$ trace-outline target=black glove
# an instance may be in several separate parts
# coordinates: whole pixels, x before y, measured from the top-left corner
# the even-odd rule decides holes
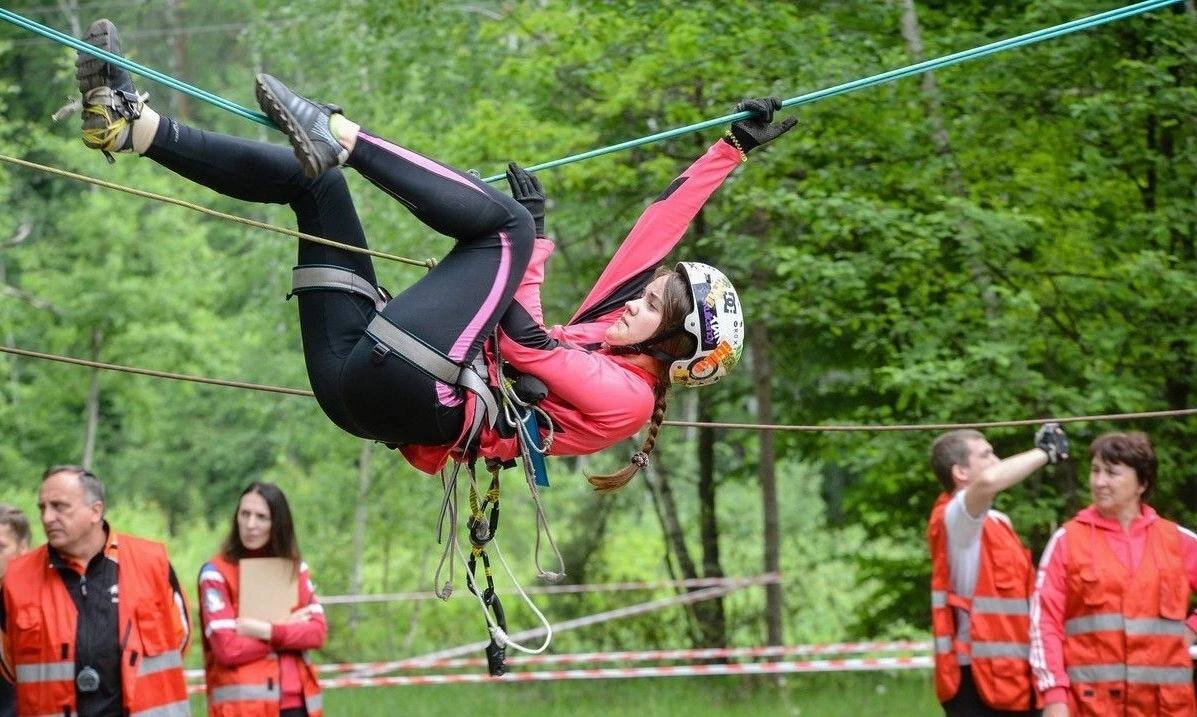
[[[731,125],[730,131],[739,147],[744,153],[748,153],[757,147],[775,139],[793,128],[797,122],[796,118],[790,117],[776,124],[772,124],[774,111],[782,108],[781,102],[776,96],[762,99],[747,99],[737,103],[733,110],[737,112],[746,111],[753,112],[755,116],[735,122]]]
[[[536,236],[544,236],[546,196],[537,178],[513,162],[509,162],[506,177],[510,185],[512,197],[524,206],[530,213],[534,221]]]
[[[1070,448],[1068,438],[1059,424],[1054,422],[1049,422],[1041,426],[1036,432],[1034,442],[1035,446],[1047,453],[1049,463],[1053,465],[1069,458],[1069,452]]]

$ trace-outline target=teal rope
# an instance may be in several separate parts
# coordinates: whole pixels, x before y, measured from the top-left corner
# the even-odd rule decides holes
[[[938,69],[1142,14],[1179,3],[1185,0],[1148,0],[1135,4],[933,59],[791,98],[782,103],[783,107],[797,106]],[[0,7],[0,18],[28,30],[119,66],[255,122],[270,127],[275,126],[265,115],[247,109],[218,96],[102,50]],[[750,112],[737,112],[701,122],[528,167],[527,171],[540,171],[644,145],[726,124],[750,117]],[[488,183],[503,179],[505,175],[500,174],[483,179]]]
[[[80,40],[28,19],[8,10],[0,8],[0,18],[29,31],[73,48],[79,51],[104,60],[139,75],[153,80],[178,91],[204,101],[246,119],[271,128],[276,128],[275,124],[265,115],[248,109],[214,94],[175,79],[162,73],[88,44]]]
[[[785,100],[781,106],[788,107],[812,103],[823,99],[968,61],[1006,50],[1034,43],[1145,13],[1178,3],[1184,0],[1149,0],[1139,3],[1003,40],[835,86]],[[697,123],[532,166],[525,168],[532,172],[552,168],[718,126],[750,117],[751,112],[738,112]],[[503,174],[486,177],[483,181],[492,182],[505,178]]]

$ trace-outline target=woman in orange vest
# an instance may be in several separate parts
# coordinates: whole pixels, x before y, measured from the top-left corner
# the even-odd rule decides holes
[[[199,586],[207,699],[209,715],[223,717],[244,716],[319,717],[322,713],[322,695],[315,673],[305,651],[322,647],[328,633],[322,606],[318,602],[306,563],[301,560],[289,506],[283,492],[273,483],[253,482],[243,491],[228,535],[219,553],[201,568]],[[284,558],[293,562],[299,583],[289,619],[273,622],[238,616],[240,578],[239,561],[248,558]]]
[[[1089,477],[1092,503],[1055,533],[1042,554],[1031,613],[1031,663],[1046,703],[1044,717],[1093,716],[1197,715],[1189,650],[1197,623],[1197,614],[1187,616],[1191,589],[1197,588],[1197,534],[1164,519],[1145,503],[1156,483],[1157,457],[1149,438],[1141,432],[1103,434],[1090,445],[1091,467]]]

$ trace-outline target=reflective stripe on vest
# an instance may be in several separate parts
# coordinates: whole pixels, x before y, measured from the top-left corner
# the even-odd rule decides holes
[[[974,615],[983,613],[1007,615],[1029,615],[1028,601],[1023,598],[982,597],[973,599],[971,613]]]
[[[973,658],[1009,658],[1025,660],[1029,659],[1029,645],[1025,643],[1013,642],[989,642],[973,641],[971,645],[971,654]]]
[[[935,651],[940,654],[948,654],[953,652],[953,646],[954,642],[951,637],[943,636],[937,636],[935,639]]]
[[[1066,620],[1065,625],[1066,635],[1071,636],[1107,631],[1118,631],[1130,635],[1151,635],[1184,636],[1184,621],[1159,618],[1124,618],[1121,613],[1100,613]]]
[[[1186,684],[1192,680],[1192,669],[1180,667],[1164,667],[1118,664],[1109,664],[1069,667],[1067,673],[1071,681],[1088,683],[1097,682],[1122,682],[1142,684]]]
[[[25,664],[16,665],[15,675],[18,683],[69,681],[73,682],[75,678],[75,661],[53,662]]]
[[[280,697],[279,690],[276,685],[234,685],[219,686],[210,691],[210,700],[213,705],[241,701],[278,701]]]
[[[305,705],[308,713],[311,714],[322,711],[322,693],[310,696],[305,696]]]
[[[130,717],[190,717],[191,713],[189,701],[180,701],[136,712],[130,713]]]
[[[940,590],[933,590],[931,593],[931,605],[932,609],[945,607],[947,604],[947,592]]]
[[[182,668],[183,664],[181,652],[177,651],[168,651],[159,655],[143,659],[140,664],[139,669],[139,675],[143,676],[171,669]]]

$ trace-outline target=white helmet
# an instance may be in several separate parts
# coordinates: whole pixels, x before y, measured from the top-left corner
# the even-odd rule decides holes
[[[724,376],[740,359],[744,345],[745,327],[738,293],[723,273],[711,266],[697,262],[679,262],[675,268],[686,280],[690,290],[693,308],[683,321],[682,328],[696,340],[696,349],[691,355],[673,360],[669,367],[670,383],[693,387],[712,384]]]

